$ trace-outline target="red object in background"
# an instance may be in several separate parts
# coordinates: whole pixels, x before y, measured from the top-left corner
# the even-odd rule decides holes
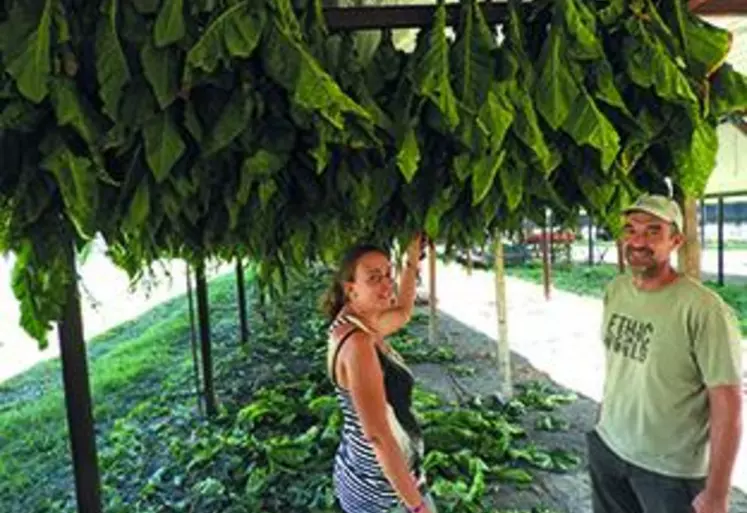
[[[576,237],[575,233],[570,231],[560,232],[552,233],[552,243],[571,243],[575,241]],[[528,235],[525,240],[526,243],[531,244],[538,244],[542,243],[544,238],[542,232],[537,232]]]

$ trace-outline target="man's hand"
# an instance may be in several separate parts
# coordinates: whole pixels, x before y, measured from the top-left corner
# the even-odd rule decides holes
[[[692,504],[695,513],[728,513],[728,505],[729,499],[728,495],[722,496],[719,494],[714,494],[705,489],[695,498]]]

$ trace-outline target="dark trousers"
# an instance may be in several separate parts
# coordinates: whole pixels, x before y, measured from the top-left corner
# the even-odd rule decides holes
[[[674,478],[658,474],[633,465],[621,459],[609,449],[595,431],[587,433],[587,443],[589,464],[592,488],[593,513],[693,513],[692,502],[705,486],[705,479],[696,479]]]

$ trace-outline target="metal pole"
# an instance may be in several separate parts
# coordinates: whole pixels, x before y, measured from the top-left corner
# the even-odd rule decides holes
[[[62,248],[65,253],[72,279],[66,287],[66,301],[62,319],[58,324],[58,332],[60,345],[67,418],[73,462],[78,510],[82,513],[102,513],[100,476],[98,464],[91,394],[81,311],[74,249],[72,243]]]
[[[186,265],[186,273],[187,293],[189,314],[190,330],[190,336],[193,364],[195,383],[195,388],[197,395],[197,405],[200,415],[203,415],[203,404],[204,396],[202,389],[199,368],[199,359],[197,349],[193,299],[190,272],[190,266],[188,262]]]
[[[724,199],[720,196],[718,199],[718,242],[717,252],[718,260],[718,285],[724,285]]]

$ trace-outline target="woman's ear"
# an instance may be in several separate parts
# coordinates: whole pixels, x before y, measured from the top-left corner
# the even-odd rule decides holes
[[[343,284],[342,284],[346,300],[350,299],[352,295],[354,287],[354,283],[352,282],[343,282]]]

